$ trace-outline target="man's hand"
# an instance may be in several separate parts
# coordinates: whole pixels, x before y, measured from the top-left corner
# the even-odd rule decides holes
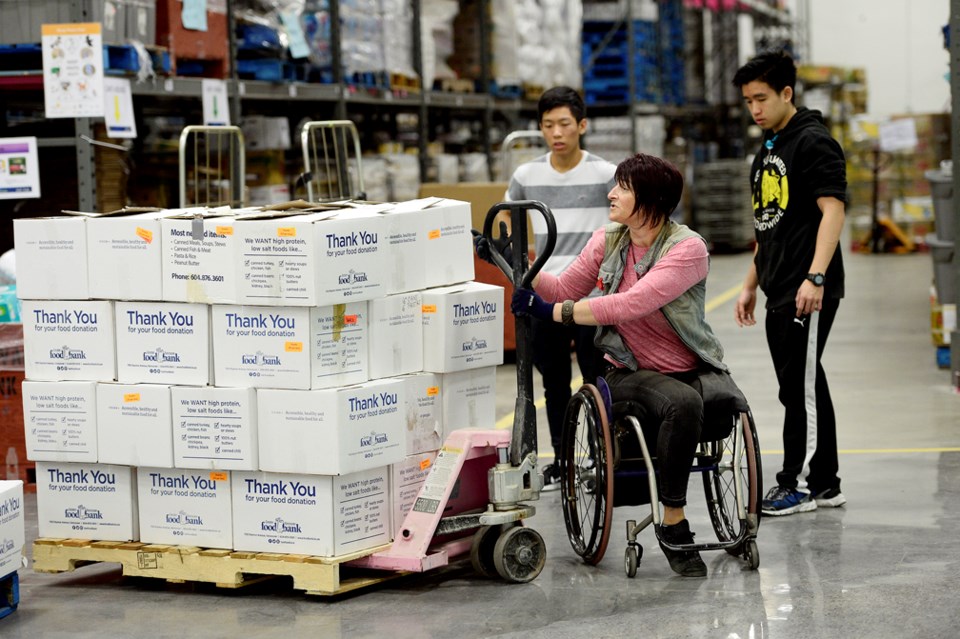
[[[755,316],[754,314],[757,298],[755,290],[744,287],[741,291],[735,306],[735,319],[739,327],[752,326],[756,324]]]
[[[554,304],[546,302],[533,291],[528,289],[519,288],[514,291],[511,304],[511,309],[515,316],[521,316],[528,315],[535,318],[546,321],[553,321],[553,316]]]
[[[472,229],[473,239],[476,253],[479,258],[493,264],[491,244],[508,263],[512,263],[512,245],[510,237],[507,233],[506,223],[501,220],[499,229],[500,233],[499,239],[489,239],[485,237],[479,232]]]
[[[815,311],[821,310],[824,291],[823,286],[817,286],[808,280],[805,280],[799,288],[796,297],[796,316],[800,317],[804,315],[808,315]]]

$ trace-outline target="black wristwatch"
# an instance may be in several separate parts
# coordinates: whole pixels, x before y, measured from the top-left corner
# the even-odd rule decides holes
[[[815,286],[819,287],[823,286],[825,279],[824,273],[808,273],[806,276],[806,280],[812,282]]]

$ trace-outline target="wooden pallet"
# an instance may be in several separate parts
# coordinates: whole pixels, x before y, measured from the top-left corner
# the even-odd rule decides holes
[[[33,568],[35,572],[48,573],[72,572],[78,567],[95,563],[120,563],[125,576],[163,579],[172,583],[203,582],[215,584],[219,587],[233,589],[283,576],[292,577],[294,590],[303,590],[308,595],[330,596],[342,594],[389,580],[406,573],[373,571],[349,568],[344,563],[390,548],[386,545],[336,557],[323,557],[289,554],[246,552],[185,546],[154,545],[137,542],[122,542],[40,538],[33,544]]]
[[[446,92],[463,93],[475,93],[475,81],[471,79],[440,78],[436,80],[434,86],[435,90]]]

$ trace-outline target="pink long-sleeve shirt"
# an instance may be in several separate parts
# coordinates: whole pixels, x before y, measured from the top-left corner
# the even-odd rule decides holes
[[[615,327],[641,368],[665,373],[689,371],[697,367],[699,359],[679,338],[659,309],[705,278],[709,269],[709,256],[704,242],[697,238],[691,238],[680,242],[670,249],[641,280],[633,266],[645,255],[648,248],[631,245],[627,252],[624,274],[616,293],[587,300],[598,323]],[[601,228],[594,232],[585,248],[573,263],[558,277],[541,271],[536,291],[545,301],[558,302],[568,299],[581,300],[596,286],[605,246],[605,230]]]

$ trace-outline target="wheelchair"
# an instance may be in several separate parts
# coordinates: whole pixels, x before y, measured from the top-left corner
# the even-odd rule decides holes
[[[698,551],[721,550],[743,559],[751,570],[759,568],[759,555],[756,538],[759,525],[762,494],[761,456],[755,425],[748,403],[728,375],[724,387],[704,400],[704,424],[690,473],[701,473],[708,514],[718,542],[677,545],[664,543],[660,535],[661,514],[659,502],[656,459],[648,451],[656,449],[657,428],[646,428],[640,423],[638,405],[627,398],[615,398],[601,376],[596,385],[584,384],[572,397],[567,407],[561,440],[560,471],[560,489],[564,518],[570,543],[576,553],[588,565],[597,565],[605,554],[609,539],[614,507],[649,504],[651,512],[638,523],[634,519],[626,522],[625,570],[628,577],[634,578],[644,550],[637,540],[637,535],[652,523],[659,543],[674,551]]]

